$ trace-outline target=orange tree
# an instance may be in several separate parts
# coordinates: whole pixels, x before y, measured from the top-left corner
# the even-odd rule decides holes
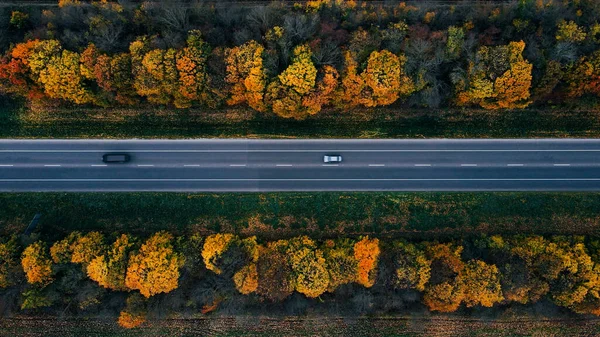
[[[1,59],[0,66],[0,77],[2,88],[8,92],[26,96],[31,99],[43,97],[43,93],[37,81],[31,76],[29,68],[29,61],[30,57],[35,50],[40,41],[36,40],[29,40],[25,42],[16,44],[12,49],[7,57]]]
[[[427,253],[427,257],[431,260],[431,277],[425,287],[423,300],[430,310],[444,312],[452,312],[458,309],[464,297],[464,285],[461,278],[464,270],[464,263],[460,257],[462,250],[462,246],[455,247],[453,244],[441,244],[433,243],[427,245],[426,249]]]
[[[175,105],[179,108],[190,107],[193,101],[203,102],[204,103],[208,101],[207,94],[208,96],[209,77],[207,73],[206,64],[210,50],[208,44],[203,41],[201,37],[201,32],[197,30],[193,30],[188,33],[187,46],[181,50],[176,55],[176,66],[179,76],[179,95],[176,95]]]
[[[246,295],[252,293],[256,291],[258,287],[258,275],[256,263],[250,263],[242,268],[234,274],[233,280],[235,284],[236,289],[242,294]]]
[[[252,109],[259,111],[265,111],[264,96],[266,88],[266,73],[263,65],[264,53],[264,47],[253,40],[242,45],[226,50],[226,81],[230,86],[229,90],[230,94],[227,104],[232,105],[247,103]]]
[[[476,54],[475,61],[468,64],[466,72],[457,69],[452,75],[452,80],[454,84],[456,93],[456,105],[461,106],[478,105],[486,109],[504,109],[525,108],[531,103],[529,99],[532,76],[532,65],[521,56],[526,44],[522,41],[491,47],[484,46],[480,48]]]
[[[357,273],[356,282],[368,288],[374,286],[377,271],[377,267],[380,253],[379,240],[377,239],[370,239],[365,237],[354,245],[354,256],[357,261]]]
[[[174,251],[172,243],[173,236],[166,232],[159,232],[150,237],[145,243],[141,245],[140,249],[130,257],[125,278],[125,286],[130,289],[135,290],[139,290],[142,295],[149,297],[161,293],[168,293],[178,287],[179,270],[184,262],[184,257]]]
[[[51,283],[53,279],[52,274],[52,262],[48,254],[46,244],[41,241],[38,241],[28,246],[23,252],[21,259],[21,264],[25,273],[28,283],[39,285],[43,287]]]

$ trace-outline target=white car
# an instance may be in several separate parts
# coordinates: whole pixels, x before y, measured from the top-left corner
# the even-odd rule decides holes
[[[338,163],[342,162],[342,157],[339,155],[325,155],[323,161],[324,159],[324,163]]]

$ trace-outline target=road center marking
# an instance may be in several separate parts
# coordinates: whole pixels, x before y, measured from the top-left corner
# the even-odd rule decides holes
[[[461,164],[461,167],[475,167],[478,165],[476,164]]]
[[[275,166],[280,167],[290,167],[294,165],[290,164],[278,164]]]
[[[43,166],[47,167],[59,167],[62,165],[54,164],[48,164]]]
[[[386,165],[384,164],[369,164],[370,167],[383,167]]]
[[[136,166],[140,167],[152,167],[155,165],[147,164],[141,164]]]
[[[553,166],[562,167],[569,166],[572,164],[553,164]]]
[[[430,164],[414,164],[415,167],[429,167],[432,165]]]
[[[99,165],[90,165],[93,167],[105,167],[108,165],[103,165],[97,164]]]
[[[340,165],[336,164],[324,164],[321,166],[328,167],[336,167]]]
[[[507,164],[508,167],[520,167],[524,166],[524,164]]]
[[[184,165],[184,167],[198,167],[201,165],[196,164],[193,164],[189,165]]]
[[[246,164],[230,164],[230,167],[246,167]]]

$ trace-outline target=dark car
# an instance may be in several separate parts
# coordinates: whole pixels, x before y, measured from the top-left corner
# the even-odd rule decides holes
[[[106,153],[108,154],[104,154],[102,158],[104,163],[124,163],[129,162],[131,158],[129,154],[121,153]]]

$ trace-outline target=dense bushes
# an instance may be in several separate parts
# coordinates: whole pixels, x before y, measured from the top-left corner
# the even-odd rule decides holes
[[[216,234],[203,238],[197,235],[176,238],[165,232],[156,233],[143,242],[125,234],[116,236],[112,244],[96,231],[85,234],[76,232],[52,244],[37,241],[26,246],[22,251],[15,237],[1,242],[0,286],[10,293],[17,288],[21,293],[20,305],[24,310],[72,304],[83,312],[101,304],[111,294],[102,289],[131,293],[126,301],[121,300],[119,323],[126,327],[136,327],[145,320],[152,299],[162,292],[162,302],[169,298],[173,310],[189,310],[206,313],[221,308],[226,311],[228,301],[239,301],[248,305],[256,300],[269,302],[296,301],[298,297],[334,300],[337,292],[353,297],[354,305],[362,312],[378,302],[379,307],[390,309],[395,294],[403,294],[405,305],[423,303],[430,311],[453,312],[462,307],[491,307],[496,305],[529,304],[543,300],[582,314],[600,314],[600,271],[598,264],[600,243],[594,239],[581,237],[495,236],[454,242],[415,242],[380,240],[372,238],[326,240],[319,242],[305,236],[261,243],[255,237],[243,238],[230,234]],[[19,253],[24,275],[16,268]],[[365,296],[365,290],[372,294],[386,294],[379,297]]]
[[[196,106],[246,105],[258,111],[270,111],[282,117],[301,119],[319,112],[326,106],[344,109],[402,104],[431,107],[446,106],[478,106],[488,109],[524,108],[533,103],[566,102],[582,96],[597,97],[600,92],[598,88],[600,28],[600,6],[593,0],[550,2],[527,0],[510,4],[436,7],[399,5],[358,5],[353,1],[312,1],[304,6],[287,6],[280,3],[252,7],[247,11],[198,4],[152,3],[121,5],[103,2],[83,3],[67,1],[58,9],[0,12],[0,18],[10,23],[12,44],[4,44],[5,56],[0,63],[0,82],[3,90],[43,103],[65,102],[106,106],[137,104],[141,102],[185,108]]]

